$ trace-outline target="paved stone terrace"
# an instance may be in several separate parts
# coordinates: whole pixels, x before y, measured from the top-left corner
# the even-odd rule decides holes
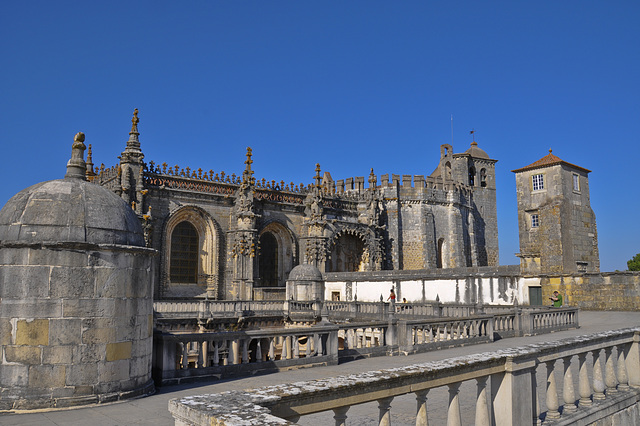
[[[0,413],[0,425],[80,425],[103,426],[126,425],[147,425],[152,426],[173,425],[174,421],[167,408],[170,399],[184,396],[250,388],[294,382],[395,367],[501,349],[616,329],[640,326],[640,312],[580,312],[581,328],[547,335],[506,339],[491,343],[448,349],[409,356],[383,357],[354,361],[331,367],[306,368],[261,376],[232,380],[174,386],[160,388],[156,394],[149,397],[122,402],[63,410],[52,410],[23,413]],[[415,398],[409,395],[395,400],[392,404],[392,423],[396,425],[415,424]],[[448,399],[445,389],[433,389],[428,396],[429,422],[435,425],[446,423],[445,413]],[[378,407],[372,403],[353,407],[348,412],[348,425],[377,425]],[[317,426],[333,424],[332,411],[302,418],[299,423]],[[465,415],[473,415],[473,397],[467,405],[461,397],[464,424],[473,423],[472,417],[465,422]],[[476,385],[470,382],[462,384],[461,393],[474,394]]]

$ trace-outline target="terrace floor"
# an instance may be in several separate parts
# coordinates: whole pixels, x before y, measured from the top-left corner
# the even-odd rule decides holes
[[[0,413],[0,425],[88,425],[95,426],[138,425],[161,426],[174,424],[174,420],[167,408],[170,399],[191,395],[222,392],[228,390],[236,390],[303,381],[397,367],[513,347],[611,330],[640,326],[640,312],[594,312],[582,311],[579,315],[580,329],[535,336],[505,339],[489,343],[441,350],[408,356],[380,357],[354,361],[334,366],[298,369],[259,376],[229,380],[195,383],[158,388],[156,394],[143,398],[107,404],[60,410],[45,410],[34,412]],[[445,388],[438,388],[429,392],[427,401],[430,425],[446,424],[446,411],[448,396]],[[392,424],[397,425],[415,424],[416,403],[413,394],[395,399],[392,403]],[[353,407],[348,411],[347,425],[378,425],[378,411],[375,402]],[[464,424],[472,424],[475,400],[475,382],[465,382],[461,388],[461,405]],[[300,418],[299,424],[316,426],[333,425],[333,411]]]

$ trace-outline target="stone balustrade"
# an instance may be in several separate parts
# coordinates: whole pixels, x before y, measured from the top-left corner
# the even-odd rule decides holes
[[[367,357],[417,353],[444,348],[490,342],[496,335],[500,338],[524,335],[522,325],[536,322],[530,316],[516,313],[501,315],[479,315],[462,318],[429,318],[402,320],[392,315],[385,321],[350,322],[335,324],[323,322],[313,326],[268,328],[244,331],[185,333],[155,331],[154,340],[155,352],[153,374],[157,384],[163,385],[201,379],[230,377],[302,366],[330,365],[338,362]],[[545,331],[570,329],[578,327],[576,315],[576,308],[554,309],[548,322],[543,323]],[[301,310],[304,304],[314,302],[295,302]]]
[[[208,318],[232,318],[258,316],[268,316],[305,318],[311,320],[317,317],[323,307],[327,310],[328,319],[332,321],[358,320],[386,320],[392,310],[398,318],[451,317],[465,317],[486,313],[504,313],[513,312],[516,307],[508,305],[486,305],[430,302],[424,303],[399,303],[393,304],[381,302],[302,301],[268,300],[255,301],[247,300],[225,301],[207,300],[195,301],[191,299],[169,299],[154,302],[154,310],[157,318],[163,319]],[[540,312],[548,312],[550,308],[543,308]],[[531,309],[523,306],[524,311]],[[536,311],[540,308],[530,308]]]
[[[323,325],[311,327],[270,329],[228,332],[178,333],[156,332],[154,336],[154,356],[153,374],[155,382],[163,385],[208,378],[219,378],[271,371],[298,366],[329,365],[338,363],[338,327],[334,325]]]
[[[275,386],[174,399],[169,402],[169,410],[175,418],[176,425],[243,424],[277,425],[294,424],[303,416],[330,411],[337,426],[345,425],[351,408],[356,405],[372,402],[378,402],[379,425],[392,425],[393,399],[412,393],[416,397],[415,425],[427,425],[429,416],[441,410],[450,426],[461,426],[463,417],[460,400],[461,385],[468,382],[475,383],[473,410],[472,415],[477,426],[502,425],[587,424],[616,417],[621,425],[638,418],[640,407],[640,328],[607,332],[502,350],[391,369]],[[449,395],[447,407],[427,404],[430,390],[446,386]],[[573,374],[577,370],[577,386]],[[542,374],[544,381],[538,379]]]

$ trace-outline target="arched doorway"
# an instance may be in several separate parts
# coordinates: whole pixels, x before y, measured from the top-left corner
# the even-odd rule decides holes
[[[278,274],[278,242],[274,235],[270,232],[264,232],[260,237],[259,242],[260,246],[259,267],[260,286],[265,287],[276,287],[279,285]]]

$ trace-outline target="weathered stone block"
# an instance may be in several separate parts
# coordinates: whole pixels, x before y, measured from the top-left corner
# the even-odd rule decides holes
[[[0,270],[0,298],[15,299],[45,297],[49,297],[49,279],[50,267],[46,266],[17,266],[5,265]]]
[[[46,388],[63,387],[65,383],[65,366],[61,365],[33,365],[29,367],[29,388]]]
[[[82,252],[66,250],[66,251],[42,249],[33,249],[29,251],[28,262],[29,265],[53,265],[63,267],[77,267],[79,268],[86,267],[88,263],[87,254]]]
[[[106,361],[113,361],[129,359],[131,358],[132,350],[132,341],[125,341],[127,342],[111,343],[107,344],[106,349]]]
[[[64,317],[78,317],[82,318],[101,317],[111,317],[115,316],[115,304],[113,299],[71,299],[67,300],[64,300],[63,307],[64,305]]]
[[[72,350],[73,354],[73,364],[86,363],[91,363],[102,362],[105,360],[106,348],[106,344],[82,344],[73,346]]]
[[[66,367],[66,386],[87,385],[93,385],[97,384],[98,378],[98,364],[94,363],[90,364],[72,365]]]
[[[121,298],[126,296],[126,287],[130,284],[131,279],[128,273],[130,271],[108,268],[100,268],[96,270],[96,292],[98,297],[113,298]]]
[[[51,319],[49,325],[50,345],[64,345],[81,343],[81,327],[82,323],[80,319]]]
[[[115,361],[99,364],[98,369],[98,378],[99,384],[103,384],[122,381],[129,379],[129,370],[130,372],[129,360],[115,360]]]
[[[0,364],[0,387],[9,388],[13,388],[24,387],[28,385],[29,367],[25,365],[12,365]]]
[[[15,345],[29,345],[33,346],[42,345],[49,345],[49,321],[45,319],[36,319],[34,320],[21,320],[17,321],[15,341]]]
[[[25,248],[0,248],[0,265],[24,265],[28,264],[29,253],[29,249]]]
[[[41,364],[42,360],[42,348],[35,346],[11,346],[5,346],[5,358],[7,362],[16,363],[20,363],[29,365],[34,364]]]
[[[116,328],[101,328],[95,329],[93,328],[85,330],[82,334],[82,343],[89,344],[104,343],[108,343],[116,341]]]
[[[41,349],[43,350],[42,357],[42,364],[71,364],[73,357],[73,346],[68,345],[66,346],[46,346]]]
[[[53,267],[51,271],[51,296],[61,298],[86,298],[93,297],[95,293],[94,279],[91,270],[86,268]]]
[[[40,319],[47,318],[54,318],[62,316],[62,300],[45,300],[41,299],[36,301],[28,300],[23,300],[3,299],[0,305],[0,317],[9,318],[17,317],[18,318],[36,318]]]
[[[0,318],[0,346],[8,345],[11,343],[12,331],[12,327],[9,319],[4,318]]]

